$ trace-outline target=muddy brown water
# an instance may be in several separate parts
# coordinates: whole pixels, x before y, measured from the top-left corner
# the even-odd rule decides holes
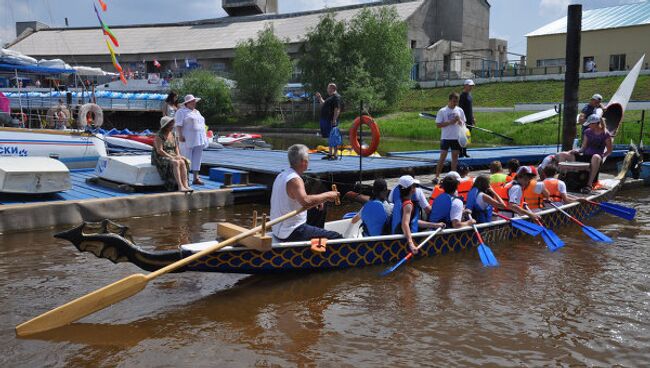
[[[194,273],[169,274],[158,278],[139,294],[71,325],[31,339],[17,339],[13,331],[16,324],[140,270],[129,264],[117,264],[77,251],[71,244],[52,238],[57,229],[0,235],[0,367],[167,367],[312,366],[335,367],[389,366],[584,366],[646,366],[650,360],[650,188],[620,193],[616,201],[638,208],[637,220],[629,222],[604,214],[587,222],[615,239],[615,244],[594,244],[574,225],[556,231],[568,244],[558,252],[549,253],[539,239],[527,238],[490,245],[502,265],[496,269],[483,268],[475,251],[417,260],[382,279],[378,274],[384,266],[307,274],[260,276]],[[183,243],[212,240],[216,222],[227,219],[248,226],[251,209],[268,210],[264,205],[248,205],[118,221],[129,226],[136,242],[147,249],[164,249]]]

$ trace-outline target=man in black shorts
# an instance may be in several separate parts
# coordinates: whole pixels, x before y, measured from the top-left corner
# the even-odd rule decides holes
[[[464,83],[463,91],[460,95],[458,106],[462,109],[465,114],[466,118],[466,124],[469,131],[471,132],[472,128],[476,123],[473,112],[473,98],[471,94],[472,89],[475,84],[473,80],[467,79]],[[467,153],[467,147],[461,148],[460,157],[470,157]]]
[[[327,88],[328,98],[324,100],[318,91],[315,95],[317,102],[321,103],[320,124],[321,137],[328,139],[329,155],[322,159],[336,159],[337,145],[333,145],[330,139],[330,134],[333,128],[338,126],[339,122],[339,116],[342,111],[342,100],[340,95],[337,91],[337,86],[333,83],[329,83]]]
[[[441,150],[438,162],[436,166],[436,175],[434,180],[438,180],[443,167],[449,150],[451,149],[452,153],[451,170],[456,172],[458,159],[461,148],[459,141],[459,136],[466,121],[465,115],[462,109],[458,107],[459,95],[456,93],[450,93],[449,98],[448,105],[440,109],[436,117],[436,126],[442,129],[441,136]]]

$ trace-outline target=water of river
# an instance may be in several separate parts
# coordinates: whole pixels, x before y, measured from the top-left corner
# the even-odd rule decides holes
[[[139,270],[129,264],[116,265],[87,253],[81,254],[70,244],[52,238],[55,229],[0,235],[0,367],[166,367],[313,366],[338,367],[385,366],[538,366],[545,365],[646,366],[650,359],[650,188],[639,191],[621,193],[616,201],[638,208],[637,219],[630,223],[605,214],[588,222],[616,239],[614,244],[594,244],[574,225],[556,231],[568,244],[558,252],[549,253],[540,240],[530,238],[490,245],[502,265],[496,269],[483,268],[475,252],[415,260],[384,279],[377,276],[382,267],[286,276],[253,276],[191,273],[163,275],[134,297],[68,326],[33,339],[16,339],[14,325]],[[251,209],[266,210],[266,205],[247,205],[119,221],[130,226],[136,242],[146,248],[171,248],[179,243],[212,240],[216,221],[227,220],[249,225]]]

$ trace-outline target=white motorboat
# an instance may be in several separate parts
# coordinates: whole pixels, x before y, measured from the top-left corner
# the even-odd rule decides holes
[[[99,157],[107,155],[103,137],[79,131],[70,130],[64,131],[42,129],[0,128],[0,157],[48,157],[57,159],[71,169],[82,168],[94,168]]]

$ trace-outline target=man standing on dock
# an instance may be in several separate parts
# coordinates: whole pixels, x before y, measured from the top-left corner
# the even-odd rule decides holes
[[[460,95],[458,106],[462,109],[466,117],[466,125],[468,129],[471,133],[472,128],[476,123],[473,113],[473,98],[471,94],[472,89],[475,84],[472,79],[467,79],[464,83],[463,91]],[[467,153],[467,148],[462,146],[459,157],[470,157]]]
[[[461,147],[459,141],[459,136],[462,131],[461,129],[465,123],[466,119],[465,115],[462,109],[458,107],[459,97],[458,93],[450,93],[448,105],[440,109],[436,117],[436,126],[442,129],[441,136],[441,149],[438,162],[436,166],[436,174],[434,181],[436,184],[443,168],[449,150],[451,149],[452,153],[451,171],[456,171],[459,154]]]
[[[306,193],[304,182],[301,176],[308,168],[309,160],[308,148],[301,144],[295,144],[288,148],[288,158],[290,167],[282,171],[276,178],[272,187],[270,215],[272,220],[302,207],[320,206],[326,202],[332,202],[336,200],[339,192],[331,191],[314,195],[310,195]],[[277,224],[272,227],[273,235],[281,241],[304,241],[316,238],[338,239],[343,236],[338,233],[307,224],[307,212],[302,212],[297,215]]]
[[[342,111],[343,103],[340,95],[337,91],[337,86],[333,83],[329,83],[327,87],[328,98],[324,100],[319,92],[314,93],[316,100],[321,104],[320,121],[320,131],[322,137],[328,140],[329,154],[322,159],[337,159],[337,146],[340,145],[340,132],[338,132],[338,127],[335,133],[339,133],[337,137],[330,137],[332,130],[339,125],[339,116]],[[332,145],[338,142],[338,145]]]

